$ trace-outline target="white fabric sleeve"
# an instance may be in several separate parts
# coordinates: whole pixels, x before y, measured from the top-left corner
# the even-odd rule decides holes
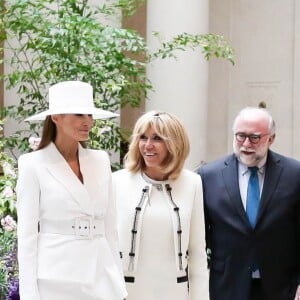
[[[37,282],[37,249],[38,233],[39,211],[39,198],[40,194],[39,181],[35,169],[34,162],[30,161],[26,155],[19,157],[18,164],[18,179],[16,188],[17,194],[17,204],[18,226],[17,230],[18,240],[18,253],[19,275],[19,282],[20,296],[21,300],[40,300]]]
[[[194,204],[192,212],[191,221],[190,233],[189,248],[189,258],[188,262],[189,274],[189,294],[190,292],[189,299],[192,300],[209,300],[209,286],[208,281],[209,273],[207,263],[205,235],[204,209],[203,204],[203,198],[201,178],[199,175],[199,180],[196,181],[196,191],[194,200]]]

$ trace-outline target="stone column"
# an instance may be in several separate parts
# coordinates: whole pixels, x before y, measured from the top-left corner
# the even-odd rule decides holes
[[[176,114],[183,122],[188,132],[191,145],[191,151],[186,163],[186,168],[193,169],[200,165],[205,158],[207,100],[208,78],[208,65],[203,56],[200,48],[195,51],[191,50],[183,52],[177,52],[177,60],[173,59],[159,59],[152,62],[148,65],[147,70],[148,77],[156,91],[149,93],[146,103],[146,111],[155,109],[162,110]],[[208,32],[208,24],[209,4],[209,0],[149,0],[147,6],[147,40],[150,51],[154,51],[158,46],[158,40],[153,36],[152,32],[159,32],[161,41],[167,41],[178,34],[186,32],[192,34],[204,34]]]
[[[292,147],[291,153],[293,157],[299,160],[300,158],[300,138],[299,140],[300,132],[300,105],[299,101],[300,97],[300,85],[299,87],[300,69],[299,65],[300,63],[300,53],[299,55],[300,47],[300,42],[298,38],[300,32],[299,27],[300,29],[300,3],[297,1],[295,1],[293,10],[294,14],[294,25],[293,46],[294,48],[292,53],[294,54],[293,61],[293,67],[292,65],[293,75],[292,110],[292,120],[293,124],[292,130],[293,134],[292,139],[292,143],[293,149]],[[285,141],[285,138],[282,140]]]

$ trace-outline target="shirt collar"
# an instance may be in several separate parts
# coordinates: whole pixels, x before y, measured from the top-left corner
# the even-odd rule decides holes
[[[266,155],[257,165],[258,171],[261,175],[264,175],[265,171],[265,168],[267,157]],[[239,168],[241,172],[242,176],[244,176],[249,170],[248,171],[248,166],[247,166],[239,161]]]

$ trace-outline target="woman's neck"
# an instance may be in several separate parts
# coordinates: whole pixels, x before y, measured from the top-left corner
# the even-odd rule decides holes
[[[70,161],[78,160],[78,143],[70,144],[62,143],[58,141],[56,141],[53,143],[57,146],[56,147],[61,154],[65,159],[65,160],[69,162]]]
[[[80,165],[78,153],[78,144],[74,145],[67,145],[64,143],[60,144],[55,142],[56,147],[60,153],[64,158],[74,173],[83,184],[83,176],[80,169]]]
[[[158,181],[163,181],[168,179],[168,174],[162,173],[164,172],[160,172],[157,170],[151,170],[147,169],[143,171],[146,176],[153,180]]]

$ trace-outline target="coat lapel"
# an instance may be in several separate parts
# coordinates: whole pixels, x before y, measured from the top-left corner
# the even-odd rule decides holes
[[[270,202],[280,178],[281,170],[282,172],[282,167],[280,164],[280,159],[271,151],[269,151],[266,165],[264,181],[263,187],[258,214],[257,220],[257,224],[259,224],[260,220],[261,220],[265,210],[266,210],[268,205]]]
[[[234,154],[233,155],[232,154],[226,162],[225,160],[225,166],[223,170],[222,169],[222,174],[227,191],[229,195],[230,201],[237,211],[241,219],[247,228],[251,227],[243,205],[240,193],[238,178],[238,165],[237,160]]]
[[[84,213],[91,214],[93,212],[90,198],[86,188],[80,181],[69,166],[63,157],[52,142],[48,147],[44,149],[46,153],[46,157],[48,157],[47,167],[49,171],[56,179],[58,181],[65,187],[72,196],[72,197],[82,208]]]
[[[266,166],[264,182],[263,187],[257,219],[257,226],[263,218],[263,215],[267,208],[275,191],[278,184],[282,168],[280,164],[280,159],[271,151],[269,151]],[[236,209],[240,216],[243,221],[248,228],[251,228],[247,215],[243,206],[239,190],[238,175],[238,169],[237,160],[233,154],[225,163],[225,167],[222,171],[222,173],[227,191],[230,197],[230,201]]]
[[[101,155],[94,150],[86,149],[79,147],[79,159],[81,171],[83,178],[84,182],[84,186],[88,194],[90,199],[89,203],[94,207],[94,211],[98,213],[106,211],[106,205],[107,201],[110,201],[110,197],[112,192],[111,173],[111,169],[110,162],[104,155]]]

